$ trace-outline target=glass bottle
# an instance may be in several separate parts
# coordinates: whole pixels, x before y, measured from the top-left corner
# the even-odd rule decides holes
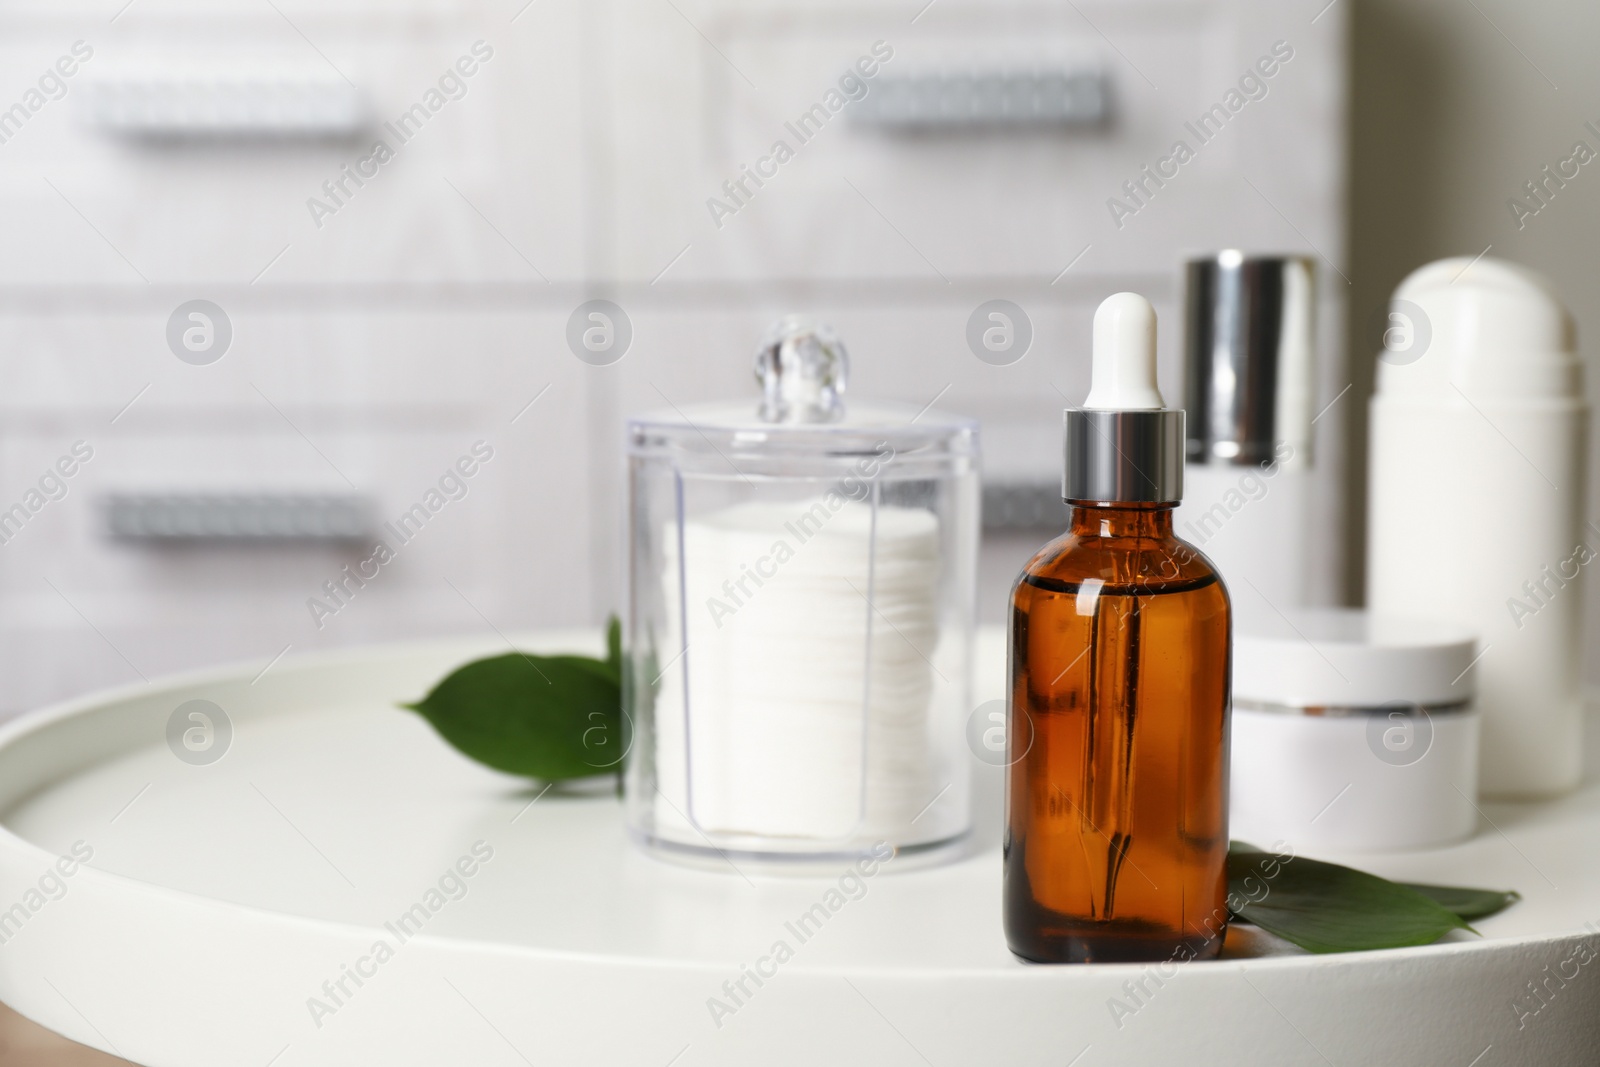
[[[1143,298],[1121,293],[1103,304],[1096,317],[1095,386],[1085,408],[1068,411],[1066,498],[1072,506],[1070,529],[1029,561],[1013,589],[1010,642],[1011,676],[1004,901],[1006,936],[1013,953],[1040,962],[1187,960],[1217,955],[1226,926],[1227,746],[1231,628],[1229,594],[1208,560],[1172,533],[1172,510],[1181,496],[1183,412],[1165,410],[1154,386],[1154,312]]]

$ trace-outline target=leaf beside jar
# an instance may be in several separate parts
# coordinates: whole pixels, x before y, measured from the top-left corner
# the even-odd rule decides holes
[[[616,663],[575,655],[543,656],[514,652],[469,663],[448,674],[422,701],[400,706],[420,713],[446,741],[468,757],[502,771],[551,783],[618,772],[626,747],[622,729],[621,694]]]

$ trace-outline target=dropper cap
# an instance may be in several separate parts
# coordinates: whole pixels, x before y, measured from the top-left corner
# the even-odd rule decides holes
[[[1100,304],[1094,316],[1091,388],[1083,407],[1096,410],[1146,410],[1163,409],[1165,405],[1156,382],[1156,314],[1150,302],[1138,294],[1123,292],[1109,297]]]
[[[1136,293],[1118,293],[1106,299],[1097,310],[1094,321],[1091,389],[1083,407],[1066,410],[1064,501],[1174,503],[1181,499],[1184,455],[1184,412],[1166,409],[1156,381],[1156,316],[1150,301]]]

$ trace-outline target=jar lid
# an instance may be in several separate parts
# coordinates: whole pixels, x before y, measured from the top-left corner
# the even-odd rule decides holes
[[[1398,702],[1440,707],[1467,703],[1473,695],[1474,634],[1454,626],[1430,620],[1371,614],[1354,608],[1295,609],[1242,623],[1235,640],[1233,689],[1236,705],[1269,705],[1301,710],[1370,708]]]
[[[664,409],[629,419],[630,447],[636,453],[668,449],[721,456],[738,466],[738,457],[817,455],[831,457],[883,454],[886,446],[897,456],[935,451],[969,456],[976,453],[976,421],[933,409],[891,404],[845,406],[849,359],[843,343],[831,327],[800,315],[787,315],[768,329],[755,353],[754,371],[762,392],[757,403],[729,402]]]

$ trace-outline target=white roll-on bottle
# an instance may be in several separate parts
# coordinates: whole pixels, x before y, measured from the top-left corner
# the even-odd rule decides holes
[[[1574,788],[1581,776],[1581,576],[1600,544],[1585,525],[1587,406],[1572,322],[1549,283],[1532,271],[1495,259],[1452,258],[1426,265],[1405,279],[1394,294],[1371,410],[1367,605],[1375,612],[1436,618],[1469,626],[1479,637],[1475,675],[1482,726],[1480,788],[1486,795],[1536,797]]]

